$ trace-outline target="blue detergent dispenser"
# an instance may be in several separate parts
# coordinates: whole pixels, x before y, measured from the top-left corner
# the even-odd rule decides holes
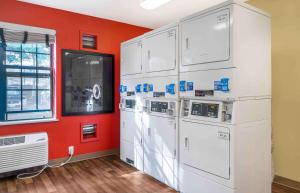
[[[147,93],[148,92],[153,92],[153,84],[150,84],[147,83],[143,84],[143,92]]]
[[[179,88],[180,92],[191,91],[195,90],[194,89],[193,86],[193,82],[189,82],[182,80],[184,81],[180,81],[179,84]]]
[[[229,90],[229,78],[222,78],[222,79],[218,81],[214,81],[214,89],[215,91],[219,91],[228,92]]]
[[[121,85],[120,86],[120,93],[128,92],[127,91],[127,86]]]
[[[173,94],[171,95],[175,94],[175,84],[168,84],[170,85],[166,85],[166,93]]]
[[[135,87],[136,94],[137,93],[141,93],[141,89],[142,85],[141,84],[137,84]]]

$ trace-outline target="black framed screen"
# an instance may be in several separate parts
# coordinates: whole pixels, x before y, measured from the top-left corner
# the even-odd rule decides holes
[[[62,85],[63,91],[62,111],[63,116],[72,115],[97,114],[102,113],[110,113],[114,111],[114,103],[113,105],[114,97],[114,56],[110,54],[106,54],[83,51],[63,50],[62,53],[63,75],[63,87]]]

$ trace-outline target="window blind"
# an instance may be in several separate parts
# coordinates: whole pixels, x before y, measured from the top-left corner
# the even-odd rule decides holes
[[[0,43],[6,44],[7,43],[44,43],[48,45],[51,44],[55,43],[55,37],[54,35],[35,33],[23,31],[19,31],[6,29],[0,28]]]
[[[22,25],[14,24],[4,22],[0,22],[0,43],[4,44],[9,43],[44,43],[48,45],[55,43],[55,31],[53,30]]]

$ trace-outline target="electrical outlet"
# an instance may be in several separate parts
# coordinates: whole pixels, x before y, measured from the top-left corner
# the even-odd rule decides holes
[[[68,150],[69,155],[73,155],[74,153],[74,146],[70,146],[69,145]]]

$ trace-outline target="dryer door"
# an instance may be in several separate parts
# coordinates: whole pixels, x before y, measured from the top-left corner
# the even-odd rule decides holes
[[[229,9],[224,9],[217,12],[211,13],[210,14],[189,20],[182,23],[181,49],[182,59],[182,64],[183,66],[215,62],[229,60],[230,54],[230,13]]]
[[[168,31],[167,31],[148,37],[146,37],[143,43],[143,57],[144,65],[146,69],[146,72],[155,72],[173,70],[175,69],[176,61],[176,29],[172,29]]]
[[[127,43],[129,44],[122,45],[121,50],[121,74],[122,76],[127,75],[131,75],[138,74],[142,72],[142,46],[141,41],[136,41],[138,42]]]
[[[183,120],[181,121],[180,138],[180,159],[183,165],[184,164],[203,171],[226,179],[230,179],[230,174],[229,170],[230,166],[230,132],[228,128],[217,126],[201,124]]]

